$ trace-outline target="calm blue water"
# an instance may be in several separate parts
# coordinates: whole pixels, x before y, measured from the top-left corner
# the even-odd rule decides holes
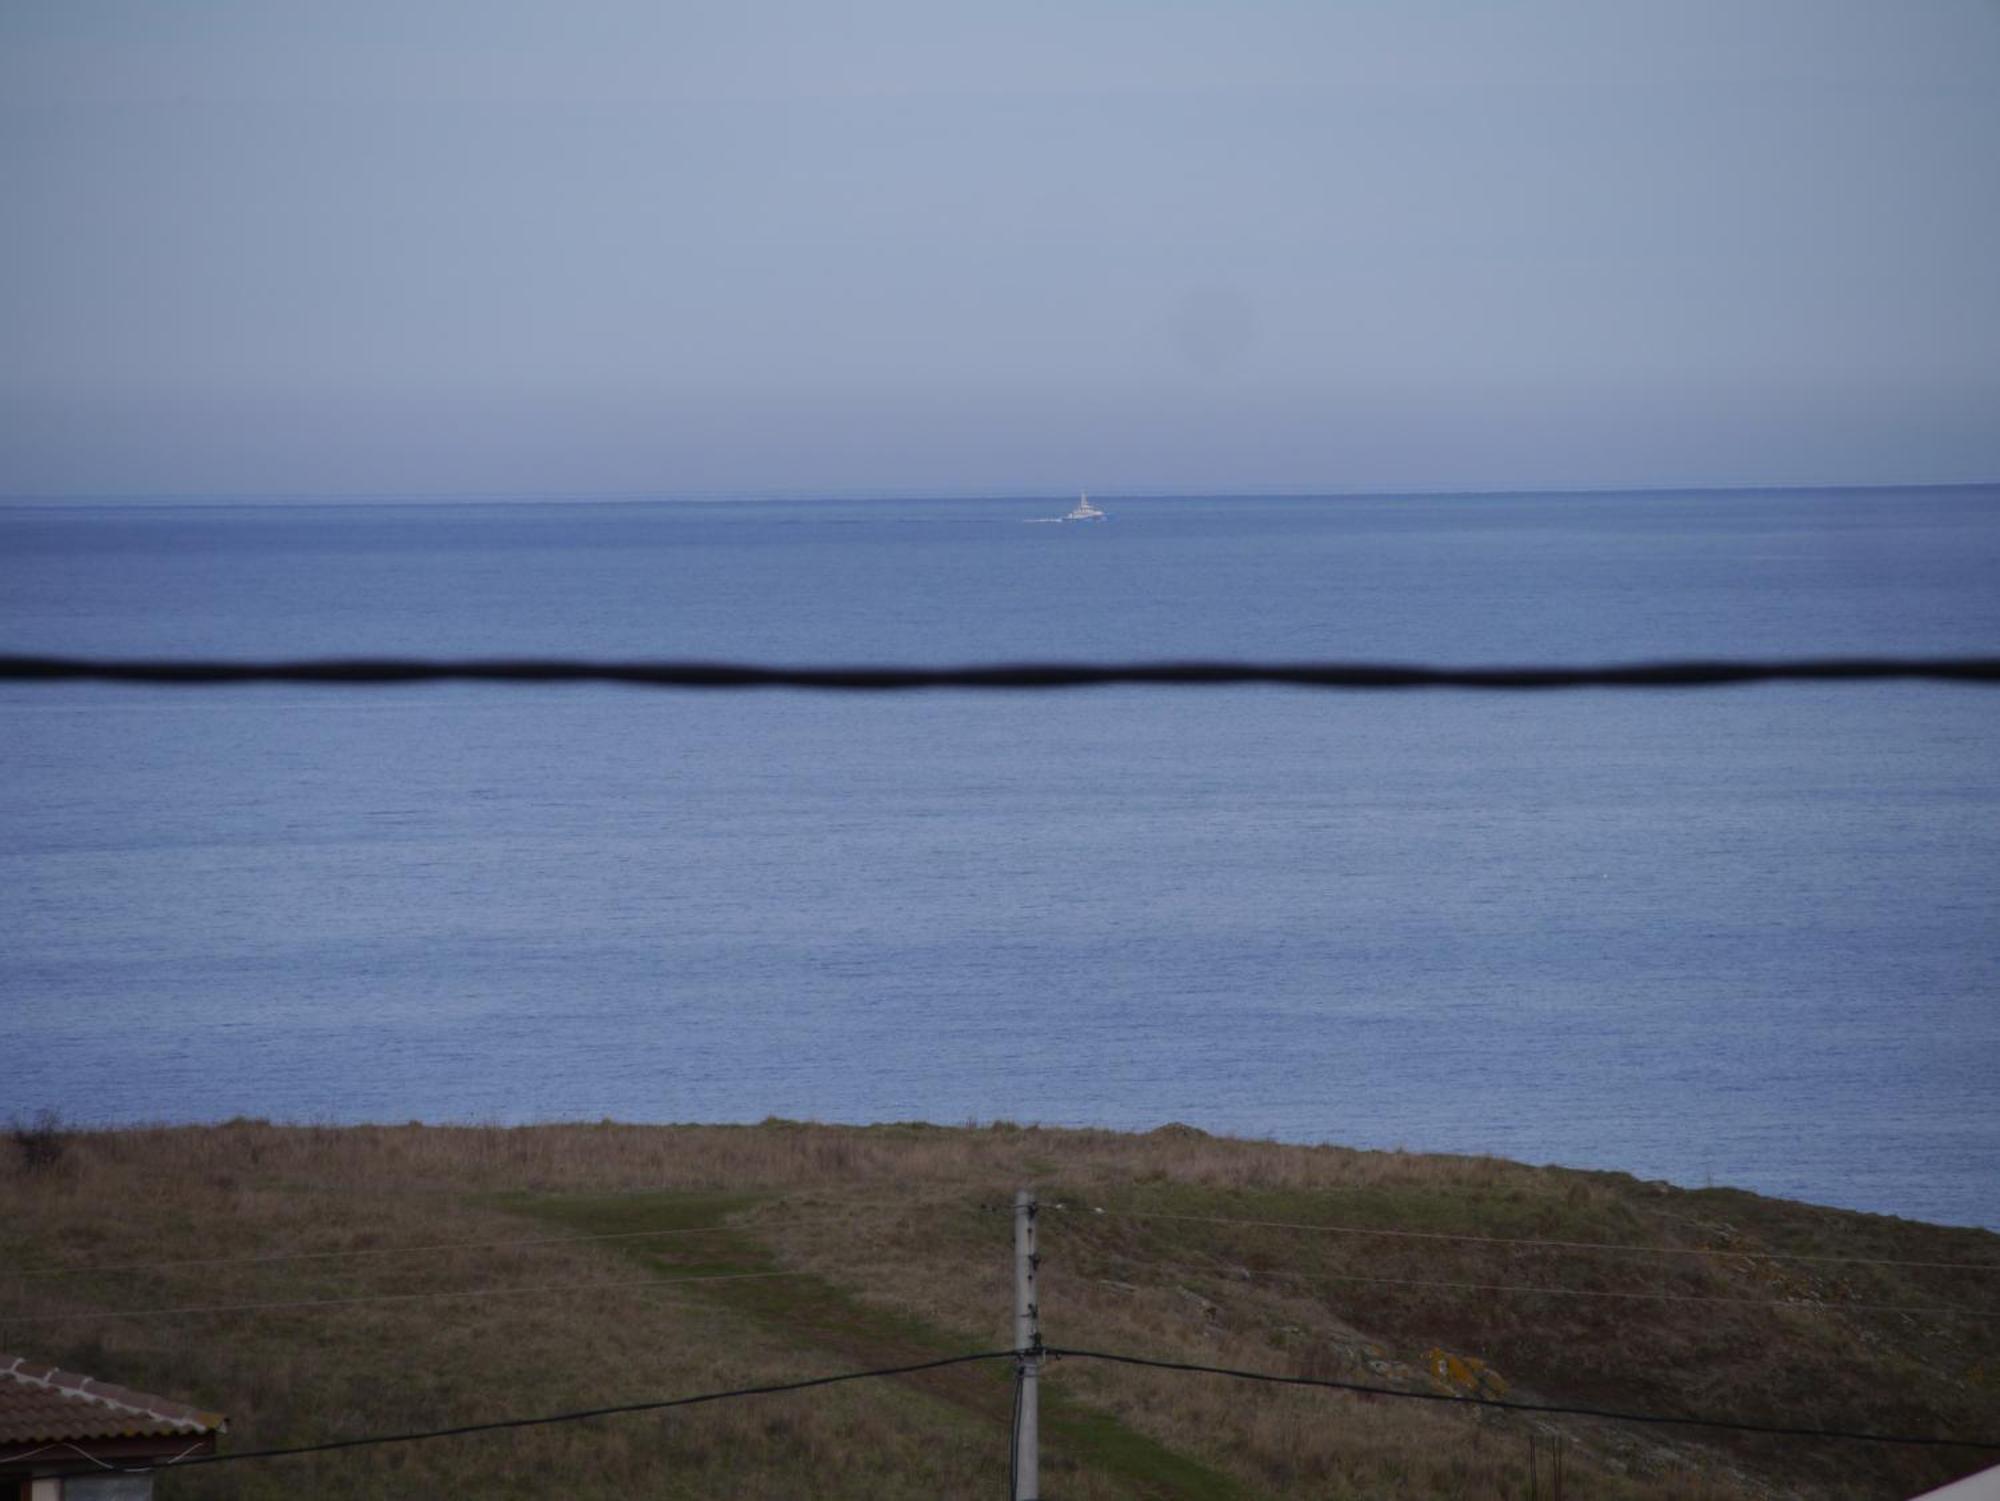
[[[654,694],[608,689],[165,690],[0,688],[0,1113],[53,1106],[87,1121],[263,1115],[294,1119],[1014,1119],[1145,1128],[1168,1120],[1293,1140],[1497,1153],[2000,1227],[2000,816],[2000,692],[1920,686],[1758,688],[1678,695],[1344,697],[1258,689],[886,698]],[[1035,502],[0,510],[0,649],[152,654],[503,653],[716,656],[799,662],[1201,655],[1378,657],[1459,662],[2000,649],[2000,492],[1124,502],[1102,526],[1023,525],[1062,508]]]

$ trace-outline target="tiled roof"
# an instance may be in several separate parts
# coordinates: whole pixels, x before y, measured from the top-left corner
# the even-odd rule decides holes
[[[226,1430],[226,1420],[223,1415],[0,1353],[0,1443],[35,1442],[153,1436],[196,1437]]]

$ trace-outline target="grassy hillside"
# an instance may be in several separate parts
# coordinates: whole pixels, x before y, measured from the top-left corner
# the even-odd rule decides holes
[[[1758,1198],[1501,1161],[1227,1141],[1175,1127],[1141,1136],[1018,1128],[832,1127],[773,1122],[756,1127],[318,1128],[238,1124],[70,1135],[53,1164],[9,1151],[0,1171],[1,1348],[227,1411],[233,1450],[630,1402],[1004,1347],[1011,1343],[1010,1197],[1023,1184],[1041,1195],[1044,1335],[1050,1343],[1411,1388],[1812,1425],[1923,1433],[2000,1434],[2000,1237]],[[1536,1497],[1584,1498],[1902,1497],[1994,1460],[1972,1452],[1744,1437],[1248,1384],[1072,1360],[1053,1364],[1045,1381],[1043,1493],[1050,1498]],[[397,1495],[924,1498],[1003,1494],[1011,1373],[996,1361],[905,1378],[509,1433],[187,1471],[160,1484],[166,1498]],[[1980,1264],[1993,1269],[1778,1259],[1780,1255]],[[115,1311],[209,1309],[120,1319]]]

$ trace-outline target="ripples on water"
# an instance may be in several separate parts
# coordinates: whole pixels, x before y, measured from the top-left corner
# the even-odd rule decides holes
[[[0,1002],[6,1109],[53,1105],[82,1120],[218,1118],[1018,1119],[1147,1127],[1173,1118],[1221,1131],[1597,1165],[1960,1222],[2000,1225],[1996,893],[1995,693],[1900,684],[1649,694],[1331,696],[1265,689],[878,698],[489,689],[5,690]],[[2000,646],[2000,492],[1109,503],[1106,524],[1031,527],[1051,502],[0,510],[0,643],[9,649],[172,654],[484,653],[715,656],[803,662],[1258,654],[1478,662],[1990,650]]]

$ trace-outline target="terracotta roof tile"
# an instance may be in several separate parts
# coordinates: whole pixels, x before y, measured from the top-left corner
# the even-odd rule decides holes
[[[227,1430],[223,1415],[0,1353],[0,1444],[152,1436],[199,1436]]]

